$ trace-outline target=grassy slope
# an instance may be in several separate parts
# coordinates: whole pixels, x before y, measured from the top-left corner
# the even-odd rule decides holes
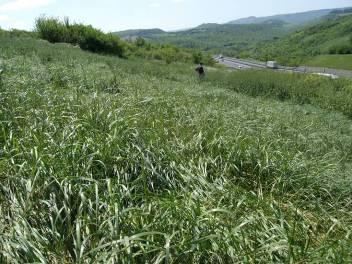
[[[321,55],[316,57],[315,57],[306,63],[307,66],[321,67],[334,68],[339,69],[352,70],[352,55]]]
[[[260,48],[258,52],[263,60],[269,58],[278,60],[282,63],[290,63],[296,64],[303,63],[307,58],[309,59],[320,54],[328,53],[330,47],[343,44],[348,44],[351,35],[352,15],[348,15],[344,16],[337,16],[304,28],[281,39],[273,43],[270,43]]]
[[[89,54],[65,45],[52,45],[32,40],[0,39],[2,50],[0,96],[0,261],[19,262],[49,261],[64,262],[156,262],[160,261],[192,263],[243,262],[347,262],[351,260],[351,224],[352,120],[345,115],[352,111],[340,109],[332,103],[341,94],[340,100],[346,99],[351,83],[343,80],[333,81],[312,76],[271,74],[267,72],[222,73],[209,69],[207,81],[199,82],[193,75],[193,66],[180,64],[169,66],[153,62],[126,60]],[[311,98],[311,102],[324,108],[297,104],[303,98]],[[296,83],[307,85],[297,92]],[[256,97],[250,97],[234,91],[240,91]],[[315,87],[322,87],[317,96]],[[303,94],[312,86],[314,91]]]

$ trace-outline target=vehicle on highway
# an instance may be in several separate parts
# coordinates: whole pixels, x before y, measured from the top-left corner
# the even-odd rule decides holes
[[[266,66],[267,68],[274,69],[278,69],[278,63],[275,61],[267,61]]]
[[[224,56],[220,54],[217,58],[219,61],[224,61]]]
[[[333,74],[323,73],[314,73],[312,74],[326,77],[333,79],[337,79],[340,77],[338,76]]]

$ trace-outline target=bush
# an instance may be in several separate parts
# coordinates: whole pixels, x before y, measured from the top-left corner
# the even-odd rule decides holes
[[[126,46],[118,37],[111,34],[106,34],[99,30],[87,25],[79,24],[71,24],[68,18],[65,18],[63,22],[56,18],[47,18],[43,17],[36,20],[36,30],[40,38],[47,40],[52,43],[63,42],[78,45],[84,50],[91,51],[91,52],[109,54],[116,55],[123,58],[125,55],[125,48]]]
[[[202,62],[202,53],[200,52],[195,52],[191,55],[193,56],[193,62],[196,64],[200,64],[198,63]]]
[[[38,34],[40,38],[44,39],[52,43],[62,42],[66,42],[68,34],[68,28],[56,18],[46,18],[42,17],[37,19],[35,25],[35,30]]]
[[[96,29],[90,26],[86,26],[84,32],[83,37],[80,38],[79,45],[81,49],[97,53],[103,53],[116,55],[122,57],[124,57],[125,50],[125,46],[120,39],[115,36],[111,34],[105,34],[99,30]]]
[[[135,45],[138,47],[144,47],[146,45],[146,41],[141,37],[138,37],[135,42]]]
[[[3,29],[2,30],[0,26],[0,37],[4,36],[6,33]]]

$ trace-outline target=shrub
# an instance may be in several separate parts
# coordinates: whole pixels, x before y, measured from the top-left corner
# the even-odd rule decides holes
[[[172,62],[177,61],[177,59],[178,59],[176,55],[177,53],[176,49],[172,46],[170,45],[166,45],[161,47],[161,52],[163,59],[167,62],[165,63],[170,64]],[[180,59],[181,61],[181,58]]]
[[[36,20],[35,25],[35,30],[38,34],[40,38],[44,39],[52,43],[62,42],[66,42],[68,33],[69,33],[67,27],[57,19],[55,18],[49,18],[41,17]]]
[[[138,47],[144,47],[146,45],[146,41],[141,37],[138,37],[135,42],[135,45]]]
[[[63,22],[56,18],[49,18],[41,17],[36,20],[36,32],[38,32],[40,38],[47,40],[52,43],[61,42],[72,43],[70,44],[79,45],[83,50],[92,51],[90,52],[109,54],[116,55],[121,57],[125,57],[125,48],[126,46],[118,37],[111,34],[106,34],[101,31],[90,26],[75,23],[71,24],[68,18],[65,18]]]
[[[0,37],[4,36],[6,33],[5,31],[1,29],[1,26],[0,29]]]
[[[79,45],[81,49],[97,53],[103,53],[116,55],[122,57],[124,56],[125,48],[123,43],[117,37],[110,34],[105,34],[99,30],[96,29],[91,26],[86,26],[83,36],[80,38]]]
[[[196,64],[200,64],[198,63],[202,62],[202,53],[200,52],[195,52],[191,55],[193,56],[193,62]]]

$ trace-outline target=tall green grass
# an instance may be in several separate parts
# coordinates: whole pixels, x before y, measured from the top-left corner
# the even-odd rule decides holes
[[[211,71],[208,75],[208,80],[213,84],[217,84],[230,89],[234,91],[256,97],[264,97],[276,99],[282,101],[291,101],[294,103],[303,105],[308,104],[314,105],[324,109],[338,111],[352,118],[352,88],[351,81],[347,79],[343,79],[333,80],[329,78],[324,78],[314,75],[283,73],[277,73],[269,71],[257,71],[245,72],[241,71],[235,72],[225,72]]]
[[[63,42],[78,45],[84,50],[91,51],[91,52],[109,54],[116,55],[121,57],[125,57],[126,48],[126,44],[121,41],[118,37],[110,34],[106,34],[99,30],[92,27],[81,24],[71,23],[68,18],[65,18],[63,22],[56,18],[51,18],[41,17],[36,20],[35,30],[38,34],[40,38],[47,40],[52,43]]]
[[[63,44],[53,45],[41,41],[0,38],[2,67],[0,94],[0,263],[185,263],[292,262],[341,263],[351,261],[351,225],[352,120],[335,106],[329,108],[313,100],[305,104],[290,97],[281,100],[276,91],[286,87],[289,95],[295,95],[293,88],[310,76],[275,75],[270,72],[223,73],[215,69],[207,69],[207,79],[200,81],[194,75],[193,66],[188,64],[174,64],[167,67],[162,63],[95,55]],[[315,95],[315,82],[321,82],[322,89],[350,86],[349,80],[334,82],[315,77],[305,88]]]

